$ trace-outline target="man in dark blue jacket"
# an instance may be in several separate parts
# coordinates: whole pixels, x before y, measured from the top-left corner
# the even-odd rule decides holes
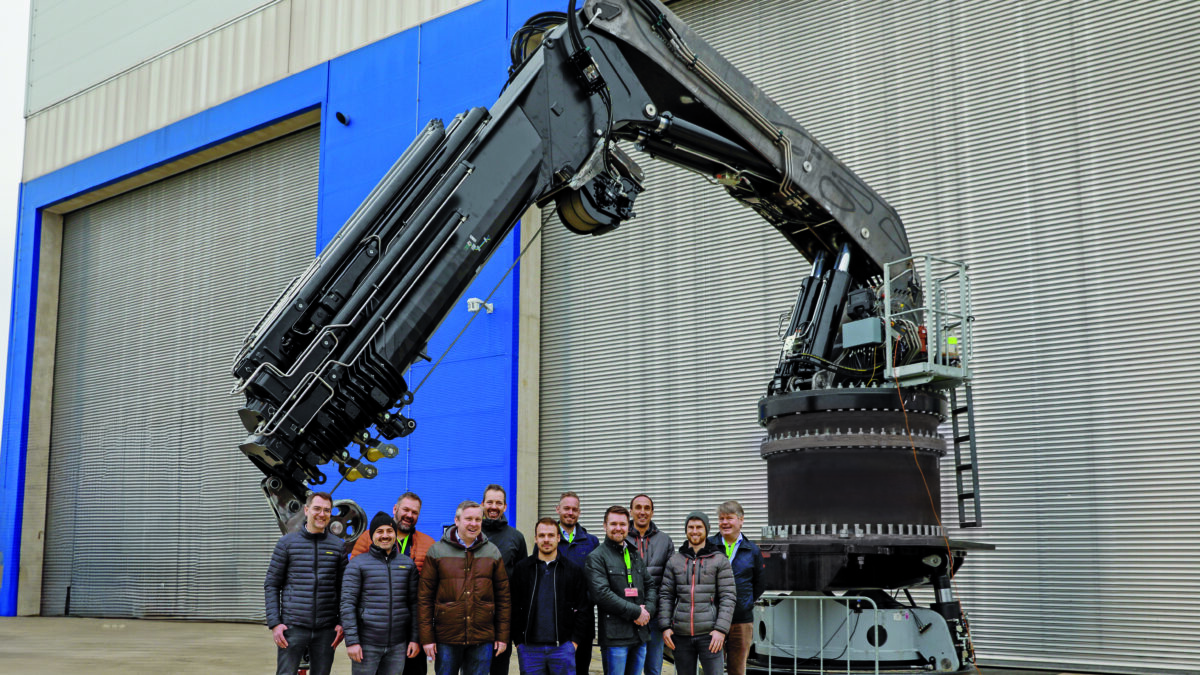
[[[599,538],[590,534],[578,523],[580,515],[580,498],[574,491],[568,491],[561,494],[556,510],[561,531],[561,538],[558,546],[560,555],[583,570],[588,555],[599,546]],[[587,644],[580,644],[576,652],[576,675],[586,675],[589,670],[592,654],[592,644],[590,640]]]
[[[765,589],[765,564],[760,548],[741,534],[745,511],[737,501],[729,500],[718,506],[719,534],[709,538],[710,542],[721,547],[725,554],[730,560],[735,580],[737,597],[731,626],[724,646],[727,675],[745,675],[746,661],[753,639],[753,606]]]
[[[300,530],[286,534],[279,539],[272,555],[264,584],[267,623],[277,647],[277,675],[295,675],[305,651],[309,653],[311,675],[327,675],[331,670],[335,648],[344,635],[339,615],[339,598],[345,562],[344,545],[341,539],[325,531],[332,513],[332,498],[328,493],[314,492],[308,496],[304,510],[306,521]]]
[[[396,532],[392,515],[380,510],[373,518],[368,531],[373,543],[365,554],[353,558],[347,566],[342,586],[341,613],[353,675],[400,675],[404,670],[406,658],[416,657],[420,651],[416,616],[419,575],[414,561],[400,551],[396,543]]]

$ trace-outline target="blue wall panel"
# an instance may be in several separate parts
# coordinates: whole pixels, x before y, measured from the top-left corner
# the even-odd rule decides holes
[[[411,142],[418,130],[416,107],[419,35],[417,30],[409,30],[337,58],[329,63],[328,102],[322,112],[321,198],[317,247],[325,246],[355,209]],[[343,125],[335,119],[339,111],[349,118],[349,125]]]
[[[471,106],[491,107],[506,78],[508,36],[534,12],[567,7],[565,2],[485,0],[351,53],[24,184],[21,189],[0,470],[0,615],[15,614],[30,379],[41,209],[318,106],[322,108],[321,161],[317,232],[318,247],[325,245],[430,117],[447,120]],[[369,513],[388,508],[405,488],[418,491],[425,500],[420,529],[436,536],[461,499],[478,499],[485,484],[496,481],[510,488],[510,503],[514,504],[517,316],[517,270],[512,270],[493,296],[494,314],[481,313],[418,394],[409,412],[418,422],[418,431],[400,442],[402,456],[380,463],[380,478],[340,487],[336,496],[356,498]],[[465,296],[485,298],[507,273],[517,253],[515,232],[500,247]],[[429,355],[438,358],[470,317],[464,299],[430,342]],[[415,387],[431,366],[423,363],[414,368],[409,381]],[[350,118],[350,125],[341,125],[333,117],[338,111]]]

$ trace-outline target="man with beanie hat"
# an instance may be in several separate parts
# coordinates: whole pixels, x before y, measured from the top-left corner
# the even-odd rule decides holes
[[[405,554],[415,562],[418,575],[423,568],[426,552],[436,542],[433,538],[417,529],[417,525],[422,507],[422,500],[415,492],[407,491],[400,495],[392,509],[397,533],[397,545],[401,553]],[[424,653],[408,658],[404,670],[407,675],[426,675],[428,665]],[[357,539],[353,550],[350,555],[351,559],[367,551],[372,543],[369,531],[365,531]]]
[[[687,540],[667,561],[660,590],[657,618],[665,644],[673,650],[677,675],[696,675],[698,661],[706,675],[721,675],[723,667],[723,647],[731,622],[736,602],[736,587],[730,563],[716,544],[708,541],[709,521],[704,512],[694,511],[685,519],[685,533]]]
[[[373,542],[367,552],[352,559],[347,566],[344,576],[340,608],[353,675],[398,675],[403,672],[406,658],[417,656],[420,650],[417,631],[416,604],[419,577],[414,561],[400,551],[396,543],[395,523],[391,514],[381,511],[372,518],[368,532]]]

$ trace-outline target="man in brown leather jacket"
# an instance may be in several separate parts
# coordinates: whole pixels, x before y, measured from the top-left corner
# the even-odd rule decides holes
[[[511,607],[508,581],[500,552],[482,533],[482,507],[474,501],[464,501],[457,508],[454,525],[427,552],[418,594],[419,634],[427,658],[436,658],[436,675],[487,675],[493,654],[502,652],[508,647]]]

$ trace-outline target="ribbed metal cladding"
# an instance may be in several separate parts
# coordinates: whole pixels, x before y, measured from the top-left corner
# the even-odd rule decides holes
[[[282,287],[312,259],[315,242],[319,132],[315,127],[75,212],[65,217],[53,408],[42,614],[221,620],[263,620],[262,580],[278,530],[258,486],[261,476],[236,448],[245,435],[235,413],[240,401],[230,395],[229,363],[244,335]]]
[[[1200,671],[1200,428],[1200,364],[1195,357],[1200,290],[1192,281],[1200,259],[1195,168],[1200,162],[1200,50],[1195,49],[1200,4],[1184,0],[1143,3],[870,2],[774,0],[679,1],[670,6],[890,201],[903,215],[914,250],[971,263],[976,317],[976,403],[986,528],[951,535],[995,543],[997,552],[971,555],[957,583],[983,664],[1119,673]],[[639,200],[639,218],[595,243],[547,225],[543,314],[542,511],[549,512],[560,487],[582,491],[589,526],[603,503],[644,488],[657,496],[672,525],[687,508],[762,492],[752,411],[773,360],[772,318],[789,303],[802,264],[769,229],[711,188],[653,167],[650,191]],[[953,470],[944,465],[946,524],[955,524]],[[738,299],[736,286],[761,289]]]

